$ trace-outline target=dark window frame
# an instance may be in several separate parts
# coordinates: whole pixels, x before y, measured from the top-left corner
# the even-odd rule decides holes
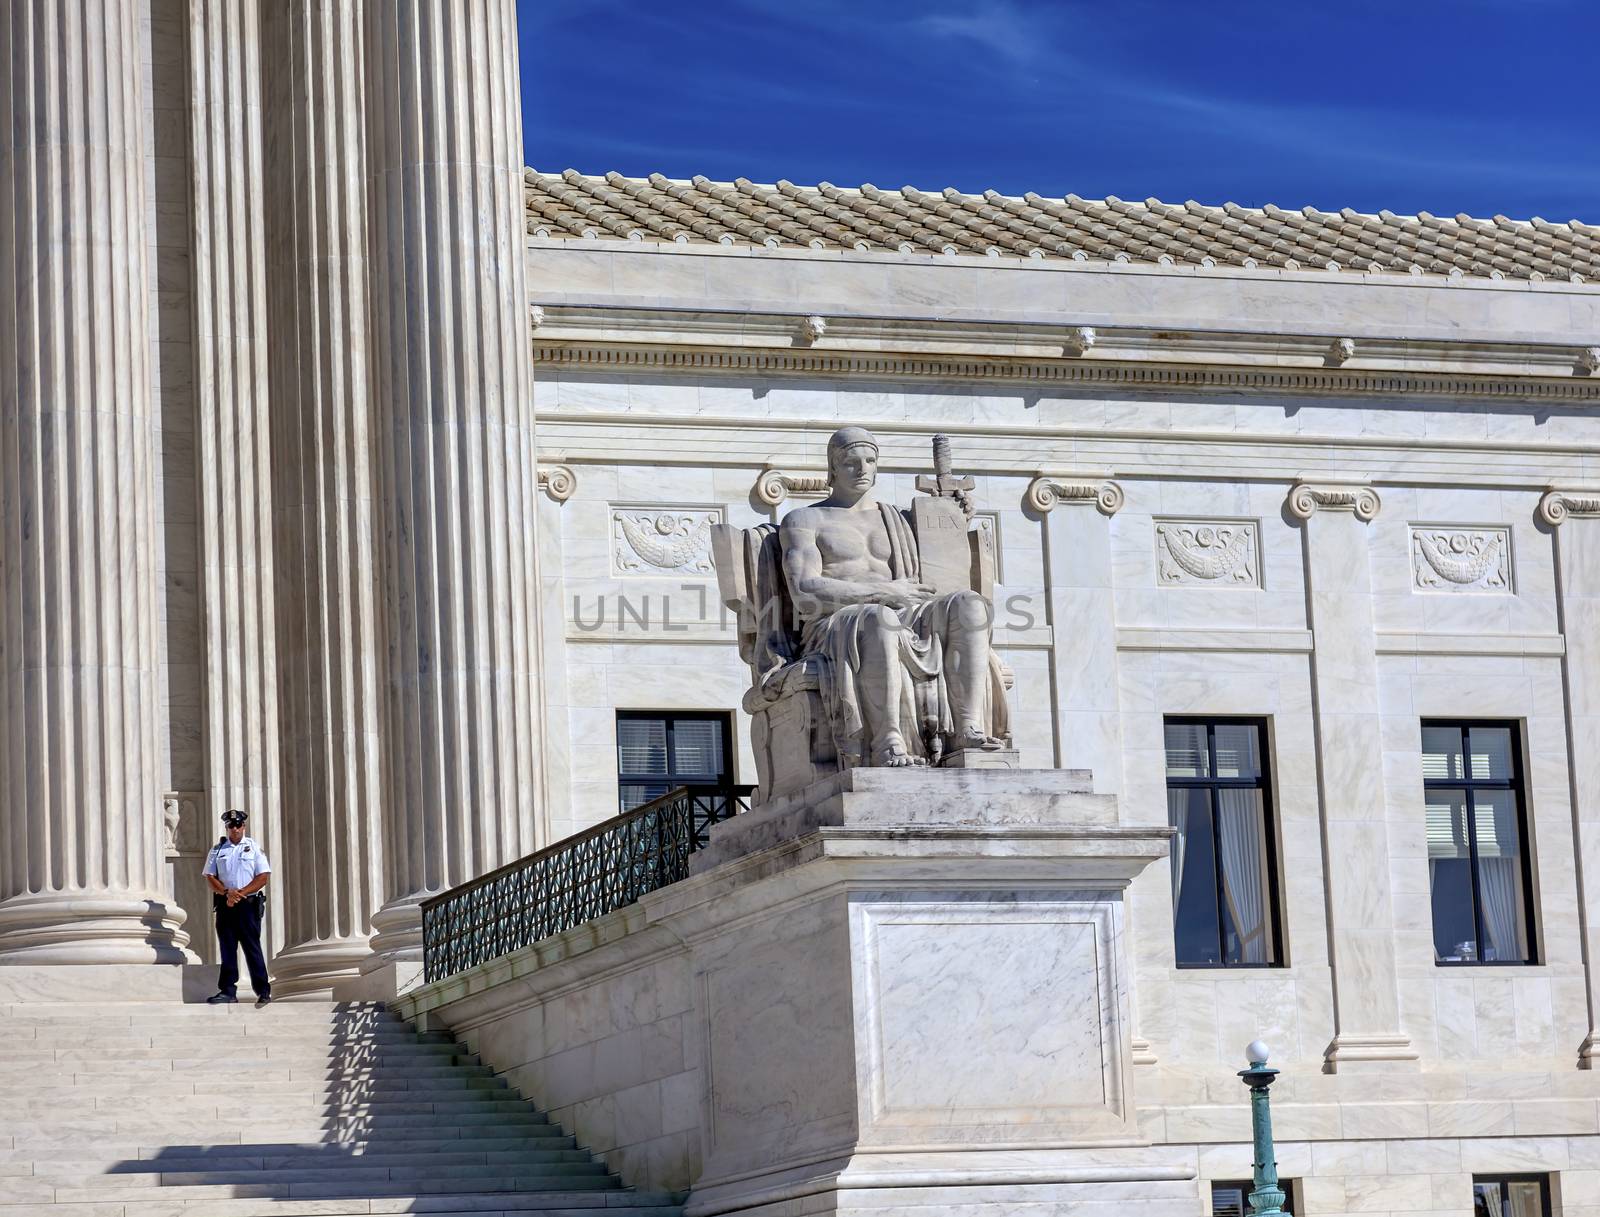
[[[1476,1212],[1477,1188],[1484,1185],[1499,1185],[1503,1212],[1509,1211],[1509,1185],[1513,1183],[1536,1183],[1540,1185],[1541,1195],[1541,1217],[1553,1217],[1553,1174],[1540,1173],[1472,1174],[1474,1208]]]
[[[1206,1182],[1215,1213],[1215,1191],[1219,1188],[1243,1188],[1243,1213],[1248,1217],[1249,1213],[1249,1197],[1254,1188],[1254,1179],[1243,1180],[1237,1179],[1213,1179]],[[1278,1185],[1285,1194],[1283,1207],[1286,1214],[1295,1214],[1299,1212],[1298,1199],[1298,1178],[1279,1179]]]
[[[1177,907],[1173,909],[1174,956],[1176,968],[1190,970],[1261,970],[1287,967],[1281,903],[1279,855],[1271,755],[1270,721],[1265,717],[1229,715],[1173,715],[1163,717],[1163,752],[1165,756],[1165,729],[1168,725],[1206,727],[1208,770],[1212,777],[1194,778],[1166,776],[1166,788],[1202,789],[1213,790],[1228,788],[1259,789],[1262,795],[1262,819],[1265,842],[1269,961],[1264,963],[1184,962],[1176,958]],[[1260,773],[1256,778],[1217,778],[1215,729],[1219,725],[1248,725],[1257,729]],[[1213,856],[1220,859],[1220,832],[1216,812],[1217,802],[1213,798],[1211,824]],[[1225,903],[1221,865],[1216,865],[1213,872],[1219,911]],[[1226,956],[1222,919],[1218,916],[1219,956]]]
[[[1423,718],[1419,720],[1419,738],[1426,729],[1457,729],[1460,733],[1461,754],[1467,775],[1459,779],[1423,779],[1424,801],[1429,790],[1463,790],[1466,808],[1468,849],[1476,949],[1480,957],[1473,960],[1439,959],[1435,950],[1435,967],[1527,967],[1540,965],[1532,857],[1532,847],[1523,756],[1522,723],[1512,719]],[[1484,924],[1474,790],[1509,791],[1515,798],[1523,896],[1524,932],[1530,957],[1525,960],[1486,960],[1481,958],[1487,936]],[[1472,728],[1506,729],[1511,746],[1511,778],[1503,780],[1472,778],[1469,732]],[[1433,895],[1430,875],[1430,921]]]
[[[615,715],[614,748],[619,741],[617,734],[623,721],[664,721],[666,730],[666,752],[668,772],[664,774],[627,773],[622,770],[619,759],[617,778],[619,815],[630,809],[622,806],[622,788],[628,785],[653,785],[665,782],[669,790],[678,785],[700,785],[731,790],[736,784],[737,756],[733,749],[733,712],[724,710],[681,710],[617,709]],[[673,724],[680,721],[715,722],[720,725],[724,773],[716,781],[688,780],[702,775],[682,775],[672,772],[675,753],[673,745]]]

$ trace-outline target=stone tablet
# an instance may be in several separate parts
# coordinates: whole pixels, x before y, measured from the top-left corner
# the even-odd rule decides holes
[[[931,586],[940,594],[977,589],[973,568],[974,558],[969,522],[958,500],[953,498],[921,496],[913,500],[911,507],[912,525],[916,538],[921,567],[921,581]]]

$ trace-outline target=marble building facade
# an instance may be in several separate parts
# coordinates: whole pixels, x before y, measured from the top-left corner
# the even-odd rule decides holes
[[[194,873],[222,806],[243,804],[278,867],[271,933],[280,992],[320,993],[418,955],[417,900],[617,813],[617,712],[711,711],[732,716],[735,781],[754,780],[741,697],[748,680],[709,560],[709,525],[765,522],[821,493],[826,437],[845,422],[871,426],[882,445],[884,498],[908,502],[934,432],[948,434],[999,552],[996,647],[1015,676],[1012,727],[1024,767],[1089,770],[1130,826],[1169,823],[1169,720],[1258,721],[1268,762],[1278,958],[1270,967],[1179,967],[1171,869],[1149,868],[1129,893],[1135,1095],[1141,1132],[1219,1181],[1249,1173],[1235,1124],[1241,1046],[1259,1034],[1275,1046],[1281,1163],[1304,1213],[1471,1212],[1474,1176],[1545,1175],[1565,1217],[1600,1211],[1600,422],[1600,238],[1587,226],[1169,207],[543,175],[522,169],[513,4],[74,0],[14,5],[5,18],[0,129],[33,131],[0,149],[0,184],[14,220],[0,263],[17,324],[0,328],[0,682],[0,965],[147,964],[205,957],[207,916]],[[1423,722],[1509,723],[1519,766],[1530,964],[1436,959]],[[695,1162],[667,1102],[624,1134],[610,1098],[614,1163]],[[581,1088],[544,1099],[567,1120],[602,1098]]]

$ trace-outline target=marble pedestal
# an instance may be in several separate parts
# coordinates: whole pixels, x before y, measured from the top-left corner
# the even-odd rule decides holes
[[[1088,775],[1069,771],[854,769],[717,827],[688,879],[559,937],[404,996],[395,1006],[403,1016],[448,1026],[638,1187],[690,1187],[687,1216],[833,1214],[1082,1217],[1113,1212],[1196,1217],[1202,1212],[1191,1160],[1140,1138],[1133,1098],[1122,897],[1130,879],[1168,853],[1166,827],[1119,827],[1114,796],[1093,794]]]
[[[693,982],[705,1036],[705,1159],[686,1214],[1011,1214],[1021,1208],[1033,1217],[1136,1211],[1172,1217],[1201,1211],[1190,1168],[1142,1141],[1134,1116],[1122,895],[1131,878],[1168,852],[1166,829],[1118,827],[1114,796],[1093,794],[1088,774],[1056,771],[858,769],[719,827],[694,867],[702,882],[661,893],[679,905],[668,918],[694,946]]]

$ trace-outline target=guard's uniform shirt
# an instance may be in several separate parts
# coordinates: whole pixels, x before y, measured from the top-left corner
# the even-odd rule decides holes
[[[238,845],[232,845],[224,836],[210,851],[202,874],[215,876],[228,890],[238,890],[247,886],[259,875],[271,872],[270,862],[252,837],[245,835]]]
[[[219,991],[235,997],[239,977],[238,950],[243,949],[253,989],[258,997],[270,995],[270,981],[260,941],[265,898],[259,892],[228,907],[225,895],[215,894],[213,899],[220,959]],[[216,877],[228,890],[238,890],[247,886],[257,877],[271,872],[270,863],[256,842],[247,835],[235,846],[224,837],[210,850],[203,873]]]

